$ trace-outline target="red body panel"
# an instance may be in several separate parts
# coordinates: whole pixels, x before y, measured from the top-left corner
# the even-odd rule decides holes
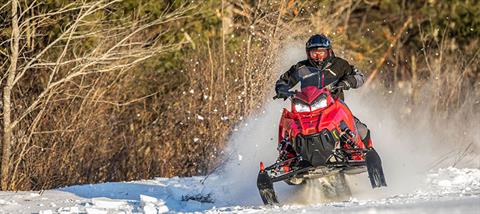
[[[340,130],[340,125],[341,121],[344,121],[350,130],[355,134],[354,141],[359,149],[365,149],[364,143],[362,142],[355,126],[354,118],[348,107],[339,99],[334,99],[331,94],[327,89],[320,89],[316,87],[306,87],[296,94],[293,99],[299,99],[308,104],[310,104],[323,94],[325,94],[327,98],[327,107],[308,112],[297,112],[294,106],[294,102],[292,100],[292,110],[291,112],[284,108],[283,111],[279,126],[279,135],[278,142],[280,143],[282,139],[289,138],[294,138],[300,134],[305,136],[315,134],[326,128],[331,132],[335,129]],[[358,156],[353,156],[354,159],[361,160],[364,158],[359,154]],[[348,149],[349,145],[344,146]]]

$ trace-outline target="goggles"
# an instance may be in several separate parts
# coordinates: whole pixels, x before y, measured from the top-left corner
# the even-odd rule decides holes
[[[322,61],[326,59],[329,55],[329,50],[324,48],[320,48],[316,49],[313,49],[308,51],[309,58],[315,61]]]

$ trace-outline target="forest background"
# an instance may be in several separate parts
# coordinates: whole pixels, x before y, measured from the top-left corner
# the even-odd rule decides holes
[[[209,174],[220,166],[226,140],[237,123],[259,109],[271,93],[279,72],[274,70],[278,51],[291,41],[304,41],[313,33],[323,33],[332,38],[335,52],[357,66],[368,76],[367,88],[385,88],[385,92],[402,91],[410,98],[405,101],[405,118],[413,111],[408,106],[418,105],[426,95],[430,97],[429,113],[431,118],[471,117],[478,114],[480,99],[479,44],[480,32],[480,2],[472,0],[419,1],[391,0],[238,1],[228,0],[188,1],[120,0],[107,1],[99,0],[27,0],[2,0],[0,6],[0,131],[2,151],[1,176],[1,190],[37,190],[77,184],[145,179],[155,177],[188,176]]]

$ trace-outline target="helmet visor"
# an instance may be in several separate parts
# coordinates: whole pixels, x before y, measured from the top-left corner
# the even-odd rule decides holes
[[[327,49],[323,48],[319,48],[317,49],[313,49],[308,51],[309,58],[313,60],[313,61],[317,61],[317,62],[325,60],[328,56],[329,55],[329,51]]]

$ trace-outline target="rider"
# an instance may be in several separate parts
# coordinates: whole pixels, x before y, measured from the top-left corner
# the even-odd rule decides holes
[[[364,74],[350,64],[345,60],[339,57],[336,57],[332,49],[331,42],[324,34],[317,34],[310,37],[306,44],[307,60],[300,61],[291,67],[290,69],[280,76],[276,83],[275,90],[277,94],[277,97],[286,99],[293,94],[288,90],[294,87],[301,79],[301,87],[303,88],[309,86],[317,86],[321,85],[320,81],[327,78],[336,80],[337,84],[341,89],[337,91],[334,95],[344,100],[343,90],[347,90],[351,88],[357,88],[363,85],[365,81]],[[370,137],[370,132],[365,124],[361,122],[355,117],[355,121],[357,129],[365,145],[372,145]]]

